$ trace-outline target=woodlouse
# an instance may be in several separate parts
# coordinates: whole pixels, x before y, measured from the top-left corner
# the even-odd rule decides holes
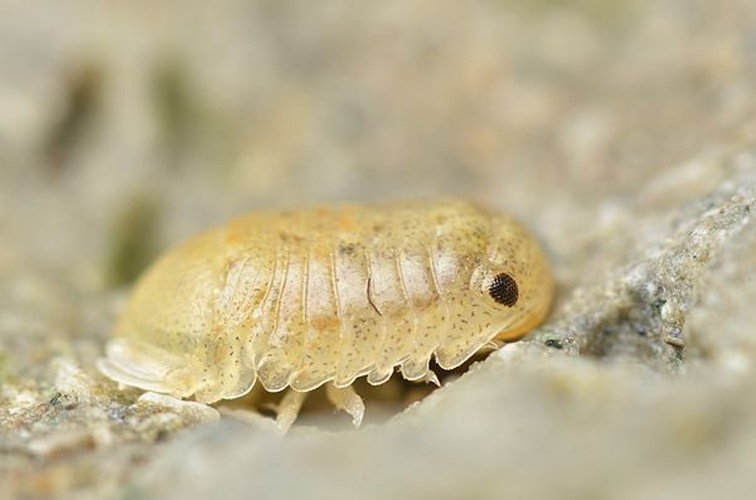
[[[279,420],[287,424],[294,420],[306,393],[325,383],[330,400],[350,413],[358,426],[365,407],[350,386],[361,375],[372,385],[384,384],[397,367],[405,379],[437,381],[428,364],[433,356],[441,369],[454,369],[491,341],[512,341],[541,322],[550,308],[553,286],[546,259],[533,237],[508,215],[496,214],[461,200],[364,206],[352,205],[246,215],[190,239],[161,257],[138,281],[98,367],[105,375],[122,384],[208,403],[243,396],[258,380],[269,393],[290,388],[280,407]]]

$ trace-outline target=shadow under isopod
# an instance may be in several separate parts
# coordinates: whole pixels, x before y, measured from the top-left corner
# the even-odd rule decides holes
[[[431,383],[406,381],[398,372],[383,384],[376,386],[370,385],[363,376],[354,381],[353,388],[363,399],[366,409],[362,425],[379,424],[385,423],[416,403],[421,401],[435,391],[443,388],[444,385],[464,375],[474,363],[481,361],[491,353],[480,353],[450,372],[441,369],[432,361],[431,368],[437,375],[441,385],[438,387]],[[337,409],[328,401],[324,385],[310,392],[293,427],[298,428],[312,428],[331,431],[348,431],[354,429],[350,415]],[[227,417],[234,419],[253,422],[263,418],[269,418],[273,424],[276,417],[276,409],[286,391],[275,393],[266,392],[261,384],[256,384],[250,393],[238,399],[220,401],[214,405]]]

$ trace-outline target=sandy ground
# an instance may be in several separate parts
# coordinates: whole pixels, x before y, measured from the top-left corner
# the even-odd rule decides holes
[[[543,1],[417,2],[279,1],[45,2],[2,0],[0,12],[0,497],[192,498],[242,494],[265,498],[746,498],[756,487],[752,466],[756,461],[756,274],[756,4],[750,1]],[[548,322],[521,342],[507,346],[435,391],[393,383],[368,399],[367,425],[354,432],[345,417],[312,405],[284,439],[277,434],[270,419],[239,413],[244,405],[212,407],[118,388],[95,370],[115,316],[135,276],[164,248],[201,229],[252,209],[420,197],[466,197],[517,215],[538,235],[550,256],[558,284],[557,301]]]

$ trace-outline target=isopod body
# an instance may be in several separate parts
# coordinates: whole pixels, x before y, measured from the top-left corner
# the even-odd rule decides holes
[[[364,206],[350,205],[247,215],[192,238],[165,254],[139,279],[120,318],[99,367],[103,373],[121,384],[206,402],[239,397],[260,382],[268,393],[290,388],[303,394],[327,382],[336,388],[347,388],[361,375],[374,385],[384,383],[397,368],[407,380],[433,380],[429,365],[432,356],[443,370],[455,368],[492,340],[515,340],[542,321],[550,306],[553,287],[547,262],[535,239],[513,219],[460,200]]]

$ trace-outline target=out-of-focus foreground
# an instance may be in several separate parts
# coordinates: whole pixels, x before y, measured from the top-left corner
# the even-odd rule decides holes
[[[47,2],[3,0],[0,8],[0,497],[66,495],[198,498],[236,493],[265,498],[699,498],[748,496],[756,487],[756,366],[756,233],[753,216],[756,189],[756,3],[746,0],[702,1],[452,2],[249,1]],[[166,246],[242,211],[325,202],[386,200],[429,196],[466,196],[515,214],[537,232],[552,258],[559,287],[555,311],[546,325],[521,343],[510,345],[396,417],[350,433],[300,425],[282,440],[265,421],[244,423],[211,407],[118,389],[94,370],[124,293],[139,271]]]

